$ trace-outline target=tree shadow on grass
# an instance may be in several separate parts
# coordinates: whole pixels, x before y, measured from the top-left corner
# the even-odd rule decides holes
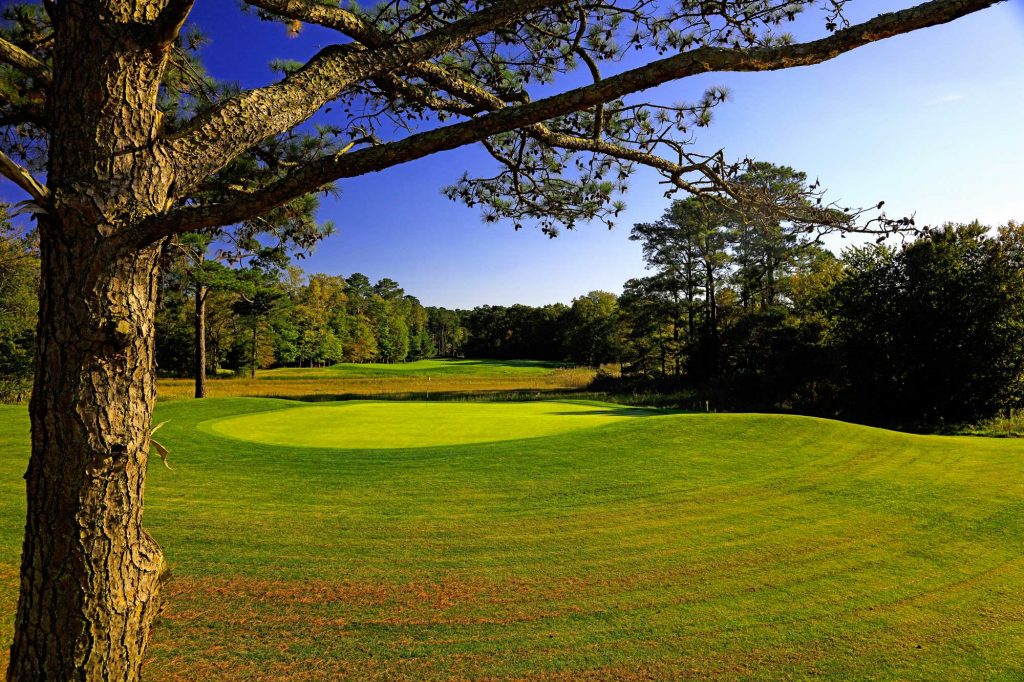
[[[592,410],[568,411],[552,412],[548,414],[559,416],[609,416],[632,417],[644,417],[655,416],[663,413],[662,411],[649,408],[597,408]]]

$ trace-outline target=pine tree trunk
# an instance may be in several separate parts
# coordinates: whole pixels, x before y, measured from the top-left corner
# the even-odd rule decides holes
[[[208,289],[197,283],[195,297],[194,342],[195,346],[194,353],[195,398],[206,398],[206,310],[205,306]]]
[[[255,317],[253,321],[252,338],[251,361],[250,374],[250,378],[255,380],[256,374],[257,352],[258,338],[258,323]]]
[[[140,256],[122,259],[111,267],[82,268],[76,264],[76,254],[46,238],[43,253],[37,371],[30,409],[32,421],[32,456],[26,477],[28,510],[24,542],[20,597],[8,678],[12,680],[131,680],[139,677],[148,631],[159,606],[160,548],[141,526],[151,411],[156,392],[153,374],[153,319],[156,289],[157,249],[152,249]]]
[[[26,477],[27,515],[22,557],[21,586],[8,674],[8,680],[138,680],[141,670],[150,626],[159,608],[159,579],[163,564],[160,548],[142,526],[144,491],[154,393],[154,324],[160,244],[140,247],[129,238],[138,222],[165,210],[174,174],[154,143],[162,123],[155,105],[169,45],[147,30],[163,7],[163,1],[109,2],[105,8],[70,0],[57,3],[52,86],[48,94],[46,116],[50,132],[47,177],[51,198],[39,223],[41,258],[40,309],[34,389],[30,405],[32,452]]]
[[[719,373],[719,340],[718,317],[718,309],[716,287],[713,279],[709,278],[708,294],[707,294],[709,310],[708,330],[709,348],[709,353],[710,357],[709,362],[710,376],[717,378]]]

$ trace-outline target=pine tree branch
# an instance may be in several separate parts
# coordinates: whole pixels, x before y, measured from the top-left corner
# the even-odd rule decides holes
[[[349,45],[332,45],[322,50],[301,68],[275,84],[247,91],[226,100],[219,106],[198,117],[177,134],[163,143],[177,171],[177,196],[185,196],[206,177],[266,138],[290,129],[309,118],[324,105],[358,82],[401,70],[407,66],[446,52],[471,39],[513,22],[518,18],[544,7],[563,3],[569,0],[505,0],[425,35],[369,50]]]
[[[6,177],[29,194],[39,205],[45,205],[50,195],[49,190],[35,179],[26,169],[15,162],[0,150],[0,174]]]
[[[460,100],[439,97],[419,86],[408,82],[397,76],[386,74],[373,80],[381,91],[393,98],[400,97],[410,103],[416,103],[433,110],[466,116],[470,116],[487,109],[466,103]]]
[[[159,44],[169,44],[177,37],[194,4],[194,0],[170,0],[160,13],[154,25],[154,41]]]
[[[243,0],[246,4],[286,18],[318,25],[336,30],[361,43],[368,44],[367,38],[370,27],[359,17],[351,12],[340,7],[316,3],[309,0]]]
[[[945,23],[996,4],[1002,0],[933,0],[902,11],[884,14],[816,41],[786,46],[738,49],[704,47],[659,60],[588,85],[534,102],[511,106],[471,120],[415,134],[401,140],[314,161],[262,189],[216,205],[182,207],[143,223],[132,238],[142,245],[170,235],[244,220],[336,180],[370,173],[481,140],[498,133],[524,128],[678,79],[710,72],[751,72],[775,70],[817,64],[854,49],[878,40]],[[611,153],[613,149],[601,147],[602,141],[568,136],[549,140],[559,146]],[[614,155],[624,158],[623,149],[633,155],[632,160],[673,173],[668,161],[658,157],[644,158],[641,151],[619,148]]]
[[[53,81],[49,68],[42,62],[12,43],[0,38],[0,61],[8,64],[38,81],[40,85],[46,87]]]

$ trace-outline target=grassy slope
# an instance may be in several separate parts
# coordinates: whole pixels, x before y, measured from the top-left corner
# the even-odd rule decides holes
[[[1024,442],[912,436],[821,420],[780,416],[676,415],[627,420],[593,429],[524,441],[403,450],[295,449],[217,438],[194,428],[202,420],[296,406],[286,401],[233,399],[172,403],[157,408],[175,471],[152,468],[147,507],[148,526],[163,543],[174,568],[169,610],[155,633],[148,673],[150,679],[369,679],[479,677],[654,679],[714,676],[739,679],[827,677],[834,679],[1020,679],[1024,674],[1024,557]],[[20,533],[26,420],[21,408],[0,408],[0,601],[8,638]]]

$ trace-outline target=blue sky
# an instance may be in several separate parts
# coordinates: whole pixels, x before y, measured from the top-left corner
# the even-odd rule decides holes
[[[764,74],[720,74],[662,86],[654,99],[671,102],[696,98],[709,85],[727,85],[732,100],[717,109],[714,125],[703,131],[697,147],[710,152],[723,147],[730,158],[751,157],[792,166],[822,180],[832,196],[850,205],[870,205],[884,199],[890,215],[916,213],[919,225],[977,219],[994,224],[1024,217],[1024,184],[1020,167],[1024,154],[1024,0],[1013,0],[950,24],[873,44],[821,65]],[[655,173],[639,171],[626,198],[628,206],[615,230],[587,224],[552,241],[531,228],[516,233],[509,224],[483,225],[478,211],[446,200],[439,190],[465,172],[486,172],[492,167],[479,149],[461,149],[342,183],[340,198],[325,200],[320,218],[335,221],[338,231],[301,265],[308,271],[393,278],[425,304],[464,308],[482,304],[566,302],[594,288],[618,292],[625,280],[643,273],[639,247],[627,239],[631,224],[656,219],[668,205]],[[266,64],[274,57],[303,59],[332,38],[327,31],[308,29],[296,40],[287,39],[282,28],[239,13],[233,0],[199,0],[193,17],[213,39],[203,54],[212,75],[250,87],[273,80]],[[863,1],[850,4],[848,14],[855,21],[904,4]]]

